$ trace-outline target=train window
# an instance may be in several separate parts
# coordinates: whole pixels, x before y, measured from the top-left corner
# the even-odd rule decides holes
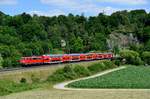
[[[36,58],[32,58],[30,59],[37,60],[38,60],[42,58],[34,57]]]

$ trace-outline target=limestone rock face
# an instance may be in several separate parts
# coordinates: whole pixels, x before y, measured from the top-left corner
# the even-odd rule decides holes
[[[124,49],[129,47],[129,45],[135,44],[139,44],[139,43],[136,37],[135,37],[130,33],[127,34],[129,35],[125,35],[121,33],[112,33],[109,35],[109,39],[107,39],[108,46],[111,50],[112,49],[116,46],[117,46],[121,49]]]

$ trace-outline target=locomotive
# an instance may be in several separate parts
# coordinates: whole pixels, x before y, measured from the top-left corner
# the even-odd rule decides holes
[[[95,60],[107,59],[111,59],[113,58],[113,54],[111,53],[87,53],[83,54],[83,53],[81,54],[47,54],[39,56],[37,56],[23,57],[18,61],[23,65],[30,65],[45,64],[60,63],[71,62],[80,61]]]

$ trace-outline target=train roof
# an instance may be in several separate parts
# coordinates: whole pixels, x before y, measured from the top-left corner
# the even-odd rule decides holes
[[[106,53],[79,53],[65,54],[47,54],[40,56],[36,56],[24,57],[21,58],[39,58],[43,56],[57,57],[68,55],[75,56],[83,55],[96,54],[113,54],[110,52]]]
[[[52,56],[50,57],[59,56],[63,56],[63,54],[47,54],[43,56]]]

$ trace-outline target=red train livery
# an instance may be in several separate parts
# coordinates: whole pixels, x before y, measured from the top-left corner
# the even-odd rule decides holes
[[[50,54],[39,56],[23,57],[18,61],[23,65],[29,65],[40,64],[44,64],[59,63],[69,62],[76,61],[84,61],[89,60],[104,59],[111,59],[113,58],[113,54],[111,53],[88,53],[84,54],[52,54],[54,55]]]

